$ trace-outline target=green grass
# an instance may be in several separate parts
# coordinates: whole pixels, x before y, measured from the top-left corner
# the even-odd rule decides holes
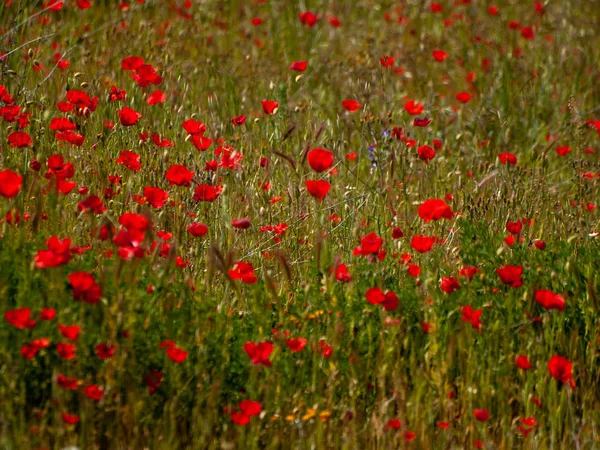
[[[73,444],[82,449],[468,448],[589,449],[599,447],[600,233],[600,134],[586,122],[600,119],[598,2],[546,2],[541,16],[531,2],[497,1],[498,15],[491,15],[486,1],[442,2],[443,12],[433,13],[428,2],[348,1],[192,1],[183,18],[171,2],[149,0],[122,11],[116,2],[95,0],[91,9],[80,10],[69,0],[61,11],[43,11],[42,1],[11,0],[0,5],[1,83],[29,118],[30,147],[12,148],[8,140],[18,123],[5,121],[0,129],[0,167],[23,175],[20,194],[0,200],[0,295],[3,313],[29,307],[36,327],[20,330],[4,319],[0,324],[0,447],[10,449],[60,449]],[[151,223],[142,240],[143,257],[123,260],[115,243],[94,238],[97,227],[122,229],[118,219],[127,211],[144,215]],[[81,248],[65,265],[37,269],[33,260],[52,235]],[[73,191],[56,195],[45,176],[49,157],[58,153],[74,166]],[[140,56],[164,78],[160,85],[141,88],[120,65],[128,56]],[[75,301],[68,275],[83,271],[91,273],[102,292],[98,304]],[[56,108],[75,88],[99,99],[96,110],[84,116]],[[50,120],[69,116],[85,139],[80,147],[56,140]],[[237,169],[204,170],[207,162],[216,159],[217,140],[243,155]],[[445,199],[455,214],[449,219],[424,222],[417,207],[431,198]],[[213,143],[206,152],[197,151],[181,124],[191,118],[203,122]],[[75,359],[62,360],[55,345],[66,341],[57,324],[80,326]],[[314,173],[305,154],[317,146],[333,152],[335,173]],[[400,305],[393,312],[367,302],[364,294],[372,286],[397,293]],[[547,365],[554,354],[572,361],[572,385],[554,380]],[[370,232],[381,236],[386,256],[354,256],[353,251]],[[259,401],[263,411],[242,427],[231,419],[241,400]],[[270,366],[252,364],[244,343],[271,341]],[[196,173],[190,187],[170,186],[164,174],[175,163]],[[523,287],[503,285],[495,270],[506,265],[523,266]],[[238,260],[252,264],[259,282],[248,285],[227,275]],[[543,309],[534,297],[541,288],[563,296],[565,311]],[[157,210],[139,199],[149,185],[168,191],[168,202]],[[197,184],[220,184],[224,189],[214,203],[193,200]],[[320,204],[306,191],[305,180],[329,180],[332,188]],[[115,162],[123,149],[139,154],[142,169],[134,172]],[[76,205],[93,193],[107,209],[99,214],[81,212]],[[143,115],[135,127],[120,126],[118,111],[127,105]],[[419,234],[440,238],[431,251],[418,254],[410,240]],[[174,363],[159,345],[167,339],[188,353],[184,362]],[[507,221],[528,219],[512,246],[505,244]],[[462,320],[462,306],[482,309],[480,330]],[[435,138],[443,145],[426,165],[417,155],[418,146],[432,145]],[[51,343],[27,360],[20,348],[42,337]],[[442,277],[456,277],[462,289],[448,295],[439,288]],[[194,220],[208,225],[207,235],[193,238],[186,229]],[[157,88],[167,94],[166,102],[149,107],[145,98]],[[330,269],[346,263],[352,281],[338,282]],[[152,371],[162,372],[162,382],[152,395],[145,380]],[[97,358],[94,347],[102,342],[116,347],[109,359]],[[424,104],[423,114],[411,117],[403,107],[409,99]],[[90,400],[82,389],[93,384],[105,390],[101,401]],[[302,352],[291,352],[285,341],[296,336],[308,340]],[[306,9],[321,20],[310,29],[297,16]],[[522,419],[534,417],[538,423],[526,437],[518,428]],[[111,84],[127,91],[126,100],[109,102]],[[263,113],[261,100],[276,100],[280,106],[273,116]],[[350,114],[341,105],[346,98],[360,101],[362,108]],[[416,279],[408,274],[403,254],[422,269]],[[516,355],[527,355],[533,367],[526,371],[515,366]],[[175,144],[161,149],[151,141],[152,131]],[[77,381],[74,391],[57,384],[59,373]],[[458,273],[466,265],[480,269],[470,282]],[[281,236],[259,228],[283,223],[289,227]],[[230,221],[249,217],[251,228],[237,231]],[[389,134],[393,127],[401,128],[413,147]],[[42,308],[56,309],[56,320],[40,321]],[[517,165],[501,164],[498,154],[515,154]],[[291,62],[309,61],[304,73],[289,70]],[[56,67],[56,51],[71,63],[65,70]],[[474,409],[489,410],[488,421],[476,421]],[[382,68],[380,57],[394,56],[394,68]],[[535,38],[524,40],[519,29],[532,26]],[[427,127],[413,126],[414,117],[433,119]],[[68,426],[61,414],[78,415],[78,423]],[[454,98],[461,91],[473,96],[465,105]],[[449,54],[439,63],[431,55],[438,48]],[[165,252],[159,230],[172,233]],[[232,117],[248,116],[244,126],[233,126]],[[570,146],[572,152],[559,157],[556,146]],[[386,426],[395,417],[402,423],[399,431]],[[392,239],[393,228],[401,228],[405,237]],[[327,17],[338,17],[342,26],[332,27]],[[35,158],[42,164],[38,172],[29,167]],[[540,239],[547,243],[543,252],[534,245]],[[150,132],[146,143],[138,134]]]

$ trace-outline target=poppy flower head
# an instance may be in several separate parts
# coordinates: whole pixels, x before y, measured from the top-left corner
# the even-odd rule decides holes
[[[415,250],[420,253],[425,253],[429,251],[433,246],[435,242],[435,238],[422,235],[416,235],[411,240],[411,247]]]
[[[516,366],[519,368],[523,370],[529,370],[532,366],[531,362],[530,362],[528,357],[525,355],[518,355],[515,361]]]
[[[332,167],[334,162],[333,153],[328,150],[320,148],[316,148],[309,151],[307,155],[307,159],[309,164],[312,169],[319,173],[324,172],[328,170]]]
[[[309,28],[312,28],[318,21],[319,20],[317,16],[313,13],[309,11],[305,11],[300,13],[299,14],[299,19],[302,24]]]
[[[437,61],[440,62],[444,61],[448,56],[448,53],[444,52],[446,51],[441,50],[437,49],[439,50],[434,50],[432,53],[433,58]]]
[[[174,164],[169,168],[165,174],[165,177],[170,184],[173,185],[189,187],[191,182],[194,175],[194,172],[189,171],[186,167],[182,165],[178,165]]]
[[[278,103],[277,101],[269,100],[264,100],[261,102],[264,113],[268,115],[272,115],[276,113],[278,108]]]
[[[357,100],[352,99],[348,99],[343,101],[342,100],[342,105],[344,109],[345,109],[349,112],[355,112],[359,110],[362,106]]]
[[[475,409],[474,411],[474,415],[477,421],[484,422],[488,420],[489,418],[489,414],[488,410],[484,409]]]
[[[339,264],[338,265],[331,269],[332,274],[334,271],[336,280],[340,282],[347,283],[351,281],[352,279],[351,275],[346,264]]]
[[[427,164],[427,163],[435,157],[435,151],[432,147],[425,145],[421,146],[419,146],[417,150],[418,157]]]
[[[443,277],[440,284],[440,289],[445,293],[447,294],[451,294],[461,288],[457,279],[452,277]]]
[[[548,363],[548,368],[553,378],[561,383],[565,383],[569,382],[572,378],[572,363],[566,358],[562,356],[558,355],[553,355],[550,359]]]
[[[246,342],[244,345],[244,350],[250,358],[252,363],[256,365],[263,365],[270,368],[272,364],[269,357],[273,350],[273,344],[265,341],[265,342],[256,343],[252,342]]]
[[[516,165],[517,163],[517,158],[514,154],[508,153],[502,153],[498,155],[500,162],[505,165]]]
[[[548,290],[537,290],[534,297],[537,303],[547,310],[553,310],[564,311],[565,307],[565,299],[560,295]]]
[[[125,107],[118,111],[121,125],[126,126],[131,126],[136,125],[139,120],[142,116],[141,114],[129,107]]]
[[[22,185],[22,176],[10,170],[2,170],[0,173],[0,195],[6,198],[12,198],[16,196],[21,191]]]
[[[471,95],[467,92],[461,92],[456,95],[456,98],[459,102],[464,103],[468,103],[471,99]]]
[[[296,338],[288,339],[286,342],[287,347],[293,352],[299,352],[303,350],[307,343],[307,340],[304,338],[299,337],[301,338]]]
[[[495,269],[501,281],[505,284],[511,287],[516,288],[521,287],[523,284],[522,278],[523,268],[522,266],[516,266],[508,265]]]
[[[245,284],[255,284],[258,280],[255,274],[253,267],[250,263],[238,261],[233,266],[228,272],[229,277],[233,280],[239,279]]]
[[[453,212],[449,205],[447,205],[445,201],[441,199],[428,199],[423,203],[419,206],[418,211],[419,217],[426,222],[435,221],[439,220],[443,218],[447,219],[451,219],[455,216]]]
[[[405,103],[404,107],[407,112],[411,115],[419,115],[422,113],[424,109],[424,105],[417,102],[413,100],[410,100]]]
[[[316,198],[321,203],[323,199],[327,194],[332,186],[328,181],[324,180],[307,180],[305,183],[306,188],[310,195]]]
[[[295,61],[291,63],[290,68],[292,70],[299,72],[303,72],[306,70],[307,66],[307,61]]]

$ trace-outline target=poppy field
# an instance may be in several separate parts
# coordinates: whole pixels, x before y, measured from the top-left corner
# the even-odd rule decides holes
[[[25,449],[579,449],[600,449],[600,5],[595,1],[380,0],[227,0],[0,0],[0,449]]]

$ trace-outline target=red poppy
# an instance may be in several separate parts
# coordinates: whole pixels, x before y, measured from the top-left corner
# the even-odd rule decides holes
[[[78,423],[80,419],[79,420],[79,416],[75,415],[71,415],[66,413],[62,413],[61,416],[63,421],[68,425],[74,425]]]
[[[58,385],[66,389],[70,390],[74,390],[78,389],[79,383],[77,378],[70,378],[62,374],[58,374],[57,378],[56,380]]]
[[[185,166],[181,165],[173,165],[165,172],[165,177],[171,185],[175,185],[189,187],[191,182],[194,175],[194,172],[189,171]]]
[[[307,158],[308,162],[312,169],[319,173],[324,172],[328,170],[332,167],[334,162],[333,153],[328,150],[320,148],[316,148],[308,151]]]
[[[418,211],[419,217],[426,222],[435,221],[442,219],[442,218],[451,219],[455,216],[449,205],[447,205],[445,201],[441,199],[428,199],[423,203],[419,206]]]
[[[385,298],[385,296],[383,292],[380,288],[376,287],[375,287],[368,289],[365,294],[368,302],[374,305],[379,304],[383,302]]]
[[[104,390],[99,387],[96,385],[89,385],[83,388],[83,393],[90,399],[96,401],[101,401],[104,395]]]
[[[476,273],[481,273],[481,270],[480,270],[475,267],[471,266],[464,266],[459,272],[459,276],[465,277],[469,279],[470,282]]]
[[[250,219],[246,218],[239,218],[231,221],[231,225],[235,228],[240,229],[246,229],[250,227],[251,223]]]
[[[196,121],[192,119],[189,119],[182,123],[182,128],[184,128],[189,135],[201,135],[205,133],[207,128],[205,124],[200,121]]]
[[[380,303],[384,308],[385,310],[389,312],[394,311],[398,308],[399,302],[399,298],[398,298],[396,293],[392,291],[387,291],[384,297],[384,300]]]
[[[343,108],[350,112],[354,112],[358,110],[362,107],[361,103],[353,99],[349,99],[342,101],[342,104]]]
[[[429,251],[432,247],[435,241],[435,238],[422,235],[417,235],[412,238],[411,243],[411,247],[415,250],[420,253],[425,253]]]
[[[424,109],[424,105],[417,102],[413,100],[410,100],[405,103],[404,107],[407,112],[411,115],[418,115],[422,113]]]
[[[194,200],[198,202],[201,201],[212,202],[218,198],[222,190],[222,185],[216,185],[214,186],[206,184],[201,184],[197,186],[194,192]]]
[[[448,56],[448,55],[449,54],[442,50],[434,50],[432,53],[432,55],[436,61],[440,62],[445,60]]]
[[[417,264],[409,264],[407,269],[407,273],[412,277],[415,278],[420,275],[421,271],[421,269],[419,265]]]
[[[268,115],[271,115],[276,113],[278,108],[278,102],[271,100],[264,100],[261,102],[264,113]]]
[[[152,206],[153,208],[158,209],[165,205],[167,201],[168,197],[168,192],[156,187],[145,187],[143,192],[146,202]]]
[[[324,180],[307,180],[305,184],[308,192],[312,196],[316,198],[321,202],[326,195],[329,191],[331,187],[330,183]]]
[[[515,155],[510,153],[502,153],[498,155],[498,156],[502,164],[507,165],[505,164],[516,165],[517,163],[517,159]]]
[[[572,365],[570,361],[566,358],[559,355],[555,355],[550,358],[548,365],[548,368],[553,378],[562,383],[568,383],[572,378]]]
[[[90,195],[90,196],[78,203],[77,207],[80,212],[85,212],[90,211],[95,214],[101,214],[107,210],[102,201],[98,196],[94,195]]]
[[[123,58],[121,62],[121,67],[122,69],[127,71],[136,70],[144,64],[144,60],[141,58],[137,56],[131,56],[129,57]]]
[[[68,360],[73,359],[75,356],[76,349],[76,345],[68,343],[61,342],[56,345],[56,349],[58,354],[61,359]]]
[[[416,438],[417,434],[411,431],[407,431],[405,432],[404,433],[404,438],[406,441],[407,442],[411,442]]]
[[[237,405],[242,413],[250,417],[255,416],[260,414],[262,410],[262,406],[259,402],[251,400],[243,400]]]
[[[77,301],[85,301],[86,303],[93,304],[97,303],[101,297],[101,288],[96,284],[93,276],[86,272],[73,272],[68,277],[68,281],[71,286],[73,298]]]
[[[335,268],[335,277],[337,281],[344,282],[346,283],[351,281],[352,279],[349,271],[346,265],[344,264],[340,264],[330,270],[332,271],[333,273]]]
[[[531,27],[523,27],[521,30],[521,36],[526,39],[529,40],[533,39],[534,37],[534,33]]]
[[[389,56],[384,56],[380,58],[380,63],[382,67],[387,68],[393,66],[394,62],[395,61],[393,57]]]
[[[519,234],[522,228],[522,223],[521,221],[513,222],[508,221],[506,225],[506,228],[508,232],[515,235]]]
[[[440,284],[440,289],[445,293],[447,294],[451,294],[457,290],[461,289],[461,288],[457,279],[452,277],[443,277]]]
[[[556,150],[556,153],[560,156],[565,156],[571,152],[573,150],[568,146],[557,146],[555,150]]]
[[[115,354],[116,348],[112,345],[105,343],[101,343],[97,345],[96,345],[94,349],[95,349],[96,356],[101,359],[109,359]]]
[[[14,131],[8,135],[8,141],[11,147],[22,148],[29,147],[33,142],[32,138],[28,133],[19,131]]]
[[[31,359],[35,357],[39,351],[39,348],[33,345],[27,344],[23,344],[20,350],[21,356],[25,359]]]
[[[527,356],[525,355],[518,355],[515,361],[516,366],[521,369],[525,370],[529,370],[532,366]]]
[[[292,70],[300,72],[304,72],[306,70],[307,66],[307,61],[295,61],[291,63],[290,68]]]
[[[56,310],[51,308],[43,308],[40,314],[40,320],[49,321],[49,320],[53,320],[56,316]]]
[[[167,94],[159,89],[154,91],[148,96],[146,101],[148,105],[152,106],[156,104],[164,103],[165,102],[167,98]]]
[[[71,240],[67,237],[61,241],[57,236],[52,236],[47,241],[47,250],[38,250],[37,254],[34,260],[36,268],[42,268],[55,267],[66,264],[71,260],[72,256],[70,249]]]
[[[73,325],[70,326],[64,325],[59,324],[58,326],[59,330],[63,337],[64,337],[69,340],[74,341],[78,339],[80,331],[81,331],[79,326]]]
[[[142,116],[141,114],[129,107],[125,107],[118,111],[119,115],[120,123],[124,126],[131,126],[136,125],[138,121]]]
[[[256,276],[252,265],[249,263],[238,261],[233,266],[228,272],[229,277],[234,280],[239,279],[246,284],[254,284],[259,280]]]
[[[238,116],[231,119],[231,122],[236,126],[240,126],[244,125],[246,121],[246,116],[244,115],[240,115],[242,116]]]
[[[299,352],[306,346],[307,342],[308,341],[304,338],[291,338],[293,339],[288,339],[286,342],[287,347],[293,352]]]
[[[273,350],[273,344],[269,342],[253,343],[255,342],[246,342],[244,345],[244,350],[251,359],[252,363],[256,365],[263,365],[271,368],[272,362],[268,359]]]
[[[188,352],[187,352],[182,349],[177,347],[172,347],[174,348],[168,348],[166,352],[168,357],[173,361],[178,364],[183,362],[187,358]]]
[[[523,283],[522,279],[523,267],[521,266],[514,266],[509,265],[496,269],[496,270],[501,282],[514,288],[522,287]]]
[[[473,309],[469,304],[461,308],[462,318],[461,316],[462,321],[466,322],[471,323],[473,329],[477,330],[481,328],[481,324],[480,319],[482,313],[482,309],[477,310],[473,310]]]
[[[361,255],[366,256],[371,254],[378,253],[383,243],[383,239],[375,233],[369,233],[361,239],[361,244],[359,248],[358,248]]]
[[[128,150],[122,150],[120,153],[119,158],[117,158],[115,162],[122,165],[128,169],[133,171],[137,171],[141,170],[140,156],[136,153]]]
[[[31,343],[32,346],[38,349],[44,349],[50,346],[51,343],[49,339],[45,338],[36,338],[38,339],[34,339]]]
[[[193,222],[195,223],[190,224],[187,229],[188,231],[192,236],[199,237],[206,235],[208,231],[208,227],[205,224],[197,222]]]
[[[467,103],[470,101],[471,97],[471,95],[467,92],[461,92],[456,95],[456,99],[460,102],[463,103]]]
[[[299,19],[301,23],[310,28],[312,28],[318,21],[319,20],[317,16],[313,13],[309,11],[307,11],[299,13]]]
[[[9,310],[5,312],[5,320],[11,325],[18,329],[31,329],[35,327],[36,322],[30,318],[31,314],[31,310],[26,307],[13,310]]]
[[[401,422],[396,418],[392,419],[390,419],[385,426],[385,429],[388,429],[397,430],[401,428]]]
[[[426,164],[435,157],[435,153],[434,149],[429,146],[425,145],[421,146],[419,146],[417,150],[418,156]]]
[[[239,412],[234,412],[230,415],[234,423],[241,426],[244,426],[248,424],[251,418],[247,415]]]
[[[484,409],[475,409],[474,411],[474,415],[477,421],[484,422],[488,420],[489,418],[489,414],[488,410]]]
[[[536,302],[546,309],[551,310],[555,309],[559,311],[564,311],[565,307],[565,299],[560,295],[552,292],[548,290],[537,290],[535,294],[535,298]]]
[[[22,176],[10,170],[4,170],[0,172],[0,195],[6,198],[12,198],[16,196],[20,191],[22,187]]]

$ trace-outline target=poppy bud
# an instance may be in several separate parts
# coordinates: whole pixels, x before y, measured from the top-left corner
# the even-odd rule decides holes
[[[28,53],[29,58],[32,58],[34,55],[34,53],[32,49],[30,49],[29,48]]]

